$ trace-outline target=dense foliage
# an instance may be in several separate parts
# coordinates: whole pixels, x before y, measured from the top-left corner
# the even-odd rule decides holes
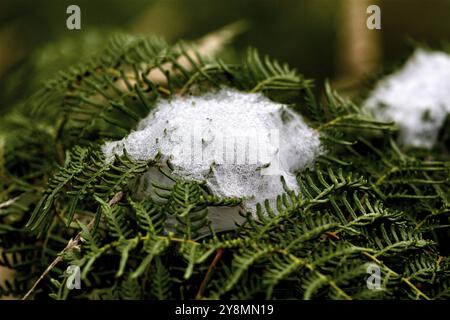
[[[432,150],[403,149],[396,144],[395,124],[376,122],[355,103],[341,97],[326,83],[323,97],[318,98],[309,81],[287,66],[259,55],[253,48],[242,63],[234,64],[201,55],[193,44],[183,43],[171,46],[159,39],[118,35],[97,55],[60,73],[47,82],[35,93],[14,105],[0,121],[0,264],[15,270],[15,276],[0,288],[0,295],[23,296],[50,265],[49,271],[30,294],[31,298],[150,299],[182,299],[205,298],[239,299],[260,298],[327,299],[444,299],[450,297],[449,220],[450,205],[449,192],[448,124],[441,134],[439,144]],[[168,99],[175,95],[200,94],[224,86],[248,92],[261,92],[273,100],[288,104],[303,116],[320,134],[327,151],[311,169],[296,173],[301,192],[297,194],[287,189],[278,198],[276,208],[264,202],[257,206],[257,217],[244,212],[245,222],[234,231],[198,237],[197,231],[209,224],[208,207],[240,206],[242,199],[222,199],[215,196],[202,183],[180,179],[159,167],[157,159],[146,161],[133,161],[125,154],[111,163],[106,162],[99,148],[106,139],[118,139],[127,135],[139,121],[151,111],[158,99]],[[154,180],[155,194],[144,200],[135,199],[133,191],[138,177],[153,166],[174,182],[166,186]],[[366,286],[367,268],[371,262],[381,267],[382,290],[371,290]],[[66,285],[68,265],[80,265],[82,290],[69,290]],[[176,229],[170,233],[165,226],[169,215],[177,219]]]

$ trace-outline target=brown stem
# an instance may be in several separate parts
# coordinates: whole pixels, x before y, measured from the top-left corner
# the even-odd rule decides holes
[[[21,300],[26,300],[31,294],[46,275],[60,262],[64,260],[64,254],[71,251],[76,247],[77,247],[82,238],[82,232],[79,232],[74,239],[70,239],[66,246],[58,255],[46,269],[37,280],[30,289],[24,296]],[[108,203],[109,206],[113,206],[121,200],[124,192],[120,191],[114,195]],[[94,217],[87,226],[88,231],[93,228],[95,221]]]
[[[196,296],[196,299],[201,299],[203,295],[204,290],[209,279],[213,269],[216,265],[220,259],[223,253],[224,249],[220,248],[219,248],[210,266],[209,267],[201,284],[198,292]]]

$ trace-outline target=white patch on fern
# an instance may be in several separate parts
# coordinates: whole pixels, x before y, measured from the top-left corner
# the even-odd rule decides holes
[[[107,159],[111,160],[115,154],[122,154],[124,148],[131,158],[137,160],[153,159],[159,151],[162,156],[162,163],[169,159],[175,168],[174,175],[183,178],[204,181],[216,196],[245,198],[244,207],[253,211],[255,204],[268,199],[273,205],[277,195],[284,192],[281,176],[285,179],[287,188],[299,192],[294,172],[311,165],[322,150],[318,133],[306,125],[300,116],[292,111],[286,106],[272,101],[259,93],[244,93],[229,89],[223,89],[218,92],[210,93],[197,97],[178,97],[171,100],[160,100],[153,112],[140,122],[136,130],[120,141],[106,143],[102,148]],[[271,153],[269,157],[260,157],[254,162],[236,163],[237,161],[223,161],[216,152],[206,152],[218,136],[233,133],[233,137],[245,136],[245,132],[259,132],[259,143]],[[200,132],[202,144],[203,158],[199,161],[192,161],[191,155],[178,152],[184,137],[190,136],[194,127]],[[229,229],[232,224],[229,218],[236,219],[237,215],[228,213],[224,216],[217,212],[211,219],[216,230]],[[278,152],[279,175],[261,175],[261,167],[271,165],[270,160]],[[279,133],[279,145],[274,145],[269,134],[275,130]],[[239,151],[233,148],[231,159],[237,159]],[[148,175],[148,179],[163,180],[153,173]]]
[[[403,144],[411,146],[431,148],[435,142],[439,131],[447,115],[450,111],[450,55],[442,52],[431,52],[418,49],[408,61],[402,69],[380,81],[365,103],[365,107],[372,112],[377,119],[383,121],[395,121],[400,128],[400,139]]]

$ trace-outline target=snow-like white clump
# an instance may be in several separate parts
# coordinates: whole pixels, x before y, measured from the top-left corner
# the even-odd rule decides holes
[[[322,151],[318,133],[306,125],[300,116],[284,105],[270,100],[259,93],[244,93],[229,89],[222,90],[196,97],[178,97],[171,100],[160,100],[153,112],[139,123],[137,129],[120,141],[106,143],[102,148],[107,159],[111,159],[125,149],[131,158],[137,160],[153,159],[160,151],[162,165],[168,158],[175,168],[173,174],[182,178],[204,181],[214,194],[221,197],[235,197],[244,198],[244,209],[253,211],[256,203],[269,199],[273,205],[276,195],[284,192],[281,176],[285,179],[287,187],[294,191],[299,191],[294,172],[312,164],[314,160]],[[225,210],[211,210],[209,216],[216,230],[233,229],[234,221],[238,220],[238,213]],[[168,182],[157,174],[157,170],[150,170],[144,178]],[[142,183],[148,187],[149,183]]]
[[[439,131],[447,115],[450,111],[450,55],[442,52],[433,52],[417,49],[402,69],[380,81],[365,103],[365,107],[380,121],[395,121],[400,129],[400,139],[403,144],[418,147],[431,148],[435,142]]]

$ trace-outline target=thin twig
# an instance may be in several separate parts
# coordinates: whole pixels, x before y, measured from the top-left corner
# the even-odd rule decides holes
[[[18,200],[20,196],[16,196],[18,197],[12,198],[2,203],[0,203],[0,209],[7,207],[11,205],[16,201]]]
[[[220,259],[223,253],[224,249],[220,248],[219,248],[210,266],[209,267],[201,284],[198,292],[196,296],[196,299],[201,299],[203,295],[204,290],[209,279],[213,269],[216,265]]]
[[[70,239],[66,246],[46,269],[37,280],[33,285],[29,291],[25,294],[22,300],[26,300],[45,276],[60,262],[64,260],[64,254],[71,251],[78,246],[79,243],[82,239],[82,232],[80,231],[75,237],[74,239]],[[123,195],[122,190],[114,195],[108,203],[109,206],[111,207],[118,203],[122,199]],[[87,226],[88,230],[92,229],[95,223],[95,216]]]

